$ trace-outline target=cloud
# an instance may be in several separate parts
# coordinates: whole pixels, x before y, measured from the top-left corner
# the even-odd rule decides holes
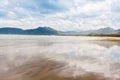
[[[63,4],[60,4],[58,0],[34,0],[36,1],[32,0],[29,0],[29,3],[28,0],[23,0],[18,2],[18,6],[22,6],[23,8],[31,11],[35,11],[40,13],[47,14],[51,13],[58,12],[65,10],[66,9],[61,6]],[[25,3],[26,3],[26,4],[25,5]]]
[[[6,16],[6,12],[1,10],[0,11],[0,17],[5,17]]]
[[[118,0],[4,0],[0,0],[1,5],[0,6],[0,25],[1,27],[6,26],[17,26],[23,28],[31,28],[41,26],[49,26],[56,29],[61,30],[76,30],[80,29],[84,30],[89,29],[95,29],[103,27],[109,27],[107,26],[114,28],[119,28],[120,23],[120,7],[119,5],[120,1]]]

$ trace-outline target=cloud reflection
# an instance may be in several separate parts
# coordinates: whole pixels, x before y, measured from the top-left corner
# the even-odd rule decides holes
[[[45,57],[49,59],[66,63],[66,64],[63,68],[62,66],[60,73],[59,71],[59,75],[70,76],[77,76],[89,73],[89,72],[94,73],[102,74],[109,77],[120,77],[120,55],[120,46],[115,44],[108,47],[102,45],[96,44],[97,43],[87,41],[88,37],[87,39],[86,37],[86,41],[80,40],[74,39],[70,39],[70,36],[67,41],[67,39],[63,39],[63,37],[59,37],[59,39],[56,37],[51,37],[53,38],[47,37],[42,37],[42,39],[41,39],[37,37],[39,39],[27,40],[23,40],[23,41],[18,39],[14,40],[14,43],[12,43],[12,40],[6,40],[6,43],[1,46],[0,49],[0,64],[1,62],[0,68],[0,72],[6,71],[10,69],[15,67],[20,66],[30,61],[44,56]],[[20,46],[20,42],[22,43]],[[76,40],[75,42],[73,41]],[[100,42],[102,41],[97,41]],[[48,40],[49,38],[49,42]],[[59,67],[58,69],[60,69]],[[7,44],[9,45],[6,45]]]

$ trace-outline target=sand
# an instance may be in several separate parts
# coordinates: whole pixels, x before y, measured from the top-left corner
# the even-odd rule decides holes
[[[120,46],[120,38],[116,37],[115,38],[111,37],[78,37],[72,36],[74,37],[62,36],[58,37],[58,36],[26,36],[20,35],[22,36],[14,35],[4,35],[0,37],[0,80],[120,80],[120,74],[119,76],[120,70],[120,64],[119,60],[120,60],[119,54]]]
[[[88,73],[84,75],[75,77],[71,76],[72,77],[68,76],[70,77],[63,77],[59,75],[60,69],[65,66],[65,63],[57,62],[58,61],[53,61],[49,59],[45,58],[38,58],[40,59],[35,59],[30,61],[23,65],[18,67],[14,67],[14,68],[10,70],[5,73],[4,74],[1,78],[0,76],[0,80],[111,80],[104,77],[101,75],[93,73]]]

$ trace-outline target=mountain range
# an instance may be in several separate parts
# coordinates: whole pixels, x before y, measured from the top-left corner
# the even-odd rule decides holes
[[[58,31],[53,29],[49,27],[39,27],[34,29],[30,29],[24,30],[19,28],[15,28],[5,27],[4,28],[0,28],[0,34],[22,34],[35,35],[54,35],[58,34]]]
[[[120,35],[120,29],[116,30],[112,28],[108,27],[104,27],[106,28],[95,29],[97,30],[93,30],[79,31],[69,31],[63,33],[66,35]]]
[[[15,28],[5,27],[4,28],[0,28],[0,34],[20,34],[35,35],[119,35],[120,37],[120,29],[116,30],[112,28],[108,27],[102,28],[95,30],[80,31],[58,31],[52,28],[48,27],[40,27],[33,29],[28,29],[24,30],[19,28]]]

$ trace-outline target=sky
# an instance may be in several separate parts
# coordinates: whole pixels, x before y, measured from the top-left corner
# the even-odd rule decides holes
[[[0,27],[16,27],[25,29],[36,28],[40,26],[45,26],[53,28],[59,30],[65,31],[70,30],[84,30],[97,29],[107,27],[118,29],[120,28],[120,0],[0,0]]]

